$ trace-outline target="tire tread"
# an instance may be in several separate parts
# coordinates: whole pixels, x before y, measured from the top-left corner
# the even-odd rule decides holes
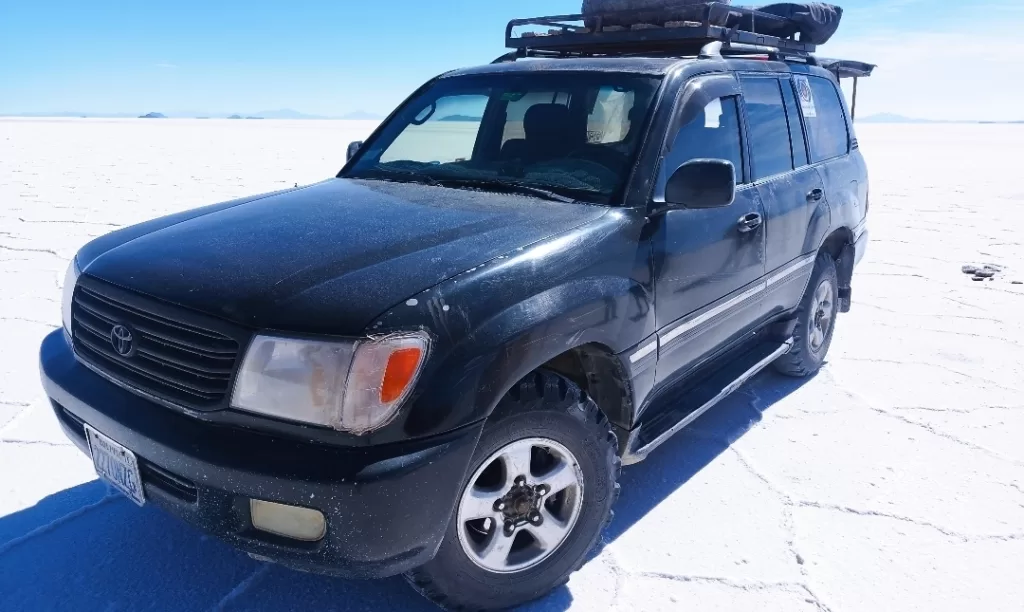
[[[822,251],[816,258],[810,281],[805,294],[801,299],[800,307],[798,311],[798,323],[793,336],[794,344],[790,352],[777,359],[773,364],[774,368],[781,374],[794,377],[807,377],[813,375],[820,369],[824,356],[819,360],[808,354],[810,348],[806,337],[807,331],[806,317],[814,291],[824,276],[832,275],[834,295],[838,296],[837,274],[834,261],[829,253]],[[836,310],[827,342],[831,343],[831,336],[835,327],[835,319],[838,309]]]

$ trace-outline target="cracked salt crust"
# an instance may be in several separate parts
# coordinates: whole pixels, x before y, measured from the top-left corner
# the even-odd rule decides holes
[[[1021,610],[1024,554],[1024,333],[1024,288],[1009,282],[1024,279],[1024,243],[1014,222],[1024,199],[1016,177],[1023,126],[863,125],[858,135],[872,175],[869,252],[854,281],[854,312],[840,316],[829,362],[822,374],[801,384],[769,374],[759,377],[641,463],[623,470],[623,494],[600,552],[559,592],[527,609],[863,611]],[[397,579],[365,583],[303,575],[255,562],[151,509],[138,509],[120,498],[104,501],[102,489],[69,498],[78,485],[95,479],[90,462],[63,438],[38,383],[36,358],[40,339],[60,324],[60,283],[68,260],[83,243],[111,229],[204,204],[317,181],[337,173],[344,143],[366,137],[372,123],[0,119],[0,422],[0,608],[55,609],[73,597],[85,609],[149,607],[153,588],[162,600],[203,608],[266,610],[294,608],[296,600],[326,608],[343,601],[368,609],[430,609]],[[973,282],[959,270],[965,263],[996,263],[1007,268],[995,281]],[[14,586],[2,580],[39,559],[49,568]],[[163,533],[160,546],[138,534]],[[89,577],[71,584],[63,574]]]

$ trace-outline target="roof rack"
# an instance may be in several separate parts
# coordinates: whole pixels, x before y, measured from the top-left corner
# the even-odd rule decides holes
[[[669,21],[664,14],[649,10],[617,11],[590,15],[576,14],[511,20],[506,29],[506,47],[517,50],[499,59],[505,61],[526,57],[663,55],[670,56],[700,55],[709,43],[720,42],[719,53],[765,53],[806,58],[816,49],[815,45],[787,37],[758,33],[758,30],[798,32],[799,24],[790,19],[748,8],[709,2],[708,3],[673,7]]]

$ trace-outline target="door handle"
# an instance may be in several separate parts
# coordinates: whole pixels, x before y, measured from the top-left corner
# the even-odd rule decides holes
[[[762,216],[757,213],[749,213],[740,218],[738,222],[738,229],[740,233],[747,233],[755,230],[761,226],[763,222]]]
[[[817,188],[807,193],[807,202],[816,202],[822,200],[824,196],[824,192],[821,188]]]

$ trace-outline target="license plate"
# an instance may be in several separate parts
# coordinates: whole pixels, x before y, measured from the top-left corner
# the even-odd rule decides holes
[[[137,459],[134,453],[85,424],[85,432],[96,472],[104,480],[111,484],[134,502],[140,506],[146,503]]]

